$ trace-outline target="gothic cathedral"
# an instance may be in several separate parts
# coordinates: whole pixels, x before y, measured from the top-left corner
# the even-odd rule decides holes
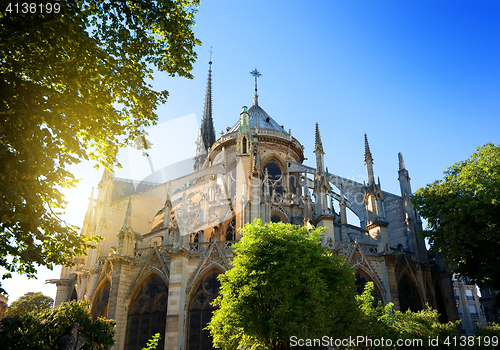
[[[216,140],[212,116],[211,66],[210,62],[204,112],[196,146],[197,150],[189,174],[162,183],[140,182],[117,178],[106,170],[99,184],[97,198],[91,198],[83,225],[82,235],[98,235],[104,239],[86,255],[74,259],[75,266],[62,269],[60,279],[50,281],[57,284],[56,305],[69,300],[90,300],[92,317],[103,316],[116,321],[115,349],[140,350],[154,333],[161,333],[160,350],[201,350],[213,348],[205,327],[211,316],[212,308],[210,303],[218,294],[217,275],[231,268],[232,244],[240,239],[239,227],[258,218],[265,222],[283,222],[326,227],[323,244],[335,254],[345,256],[356,272],[358,291],[369,281],[374,281],[376,298],[384,303],[393,302],[396,309],[422,310],[427,303],[439,311],[442,321],[458,319],[451,280],[439,258],[428,255],[424,242],[417,234],[423,224],[411,204],[412,195],[409,173],[399,152],[399,170],[400,194],[385,193],[374,176],[373,160],[366,133],[364,161],[367,171],[367,182],[361,183],[330,173],[324,163],[324,153],[319,126],[315,126],[315,167],[306,166],[302,144],[265,112],[258,102],[257,87],[258,70],[251,71],[255,78],[254,100],[250,108],[243,107],[238,120]],[[349,222],[351,217],[357,217],[355,224]]]

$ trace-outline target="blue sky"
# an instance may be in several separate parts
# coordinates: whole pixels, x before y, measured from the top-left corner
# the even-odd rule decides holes
[[[251,106],[253,99],[254,80],[249,72],[256,67],[262,74],[258,84],[260,106],[305,146],[306,164],[314,166],[314,123],[319,122],[325,153],[325,161],[331,173],[360,180],[365,176],[363,134],[367,132],[374,161],[374,171],[380,178],[383,190],[399,193],[397,153],[402,152],[411,177],[413,191],[441,177],[447,167],[470,156],[477,147],[488,142],[500,144],[500,1],[423,0],[415,1],[337,0],[306,2],[290,1],[218,1],[202,2],[196,20],[195,33],[204,44],[197,48],[198,59],[194,66],[194,79],[172,78],[163,73],[157,73],[154,83],[156,88],[170,91],[169,102],[157,110],[162,124],[194,113],[199,123],[203,111],[210,47],[213,47],[213,112],[216,134],[235,123],[243,105]],[[96,186],[102,173],[85,164],[74,168],[77,176],[84,178],[79,187],[68,194],[70,201],[66,217],[74,224],[81,225],[91,187]],[[41,290],[54,298],[55,288],[44,289],[44,279],[59,277],[58,270],[40,274],[38,281],[28,282],[22,277],[3,282],[12,302],[25,292]],[[131,173],[126,154],[121,154],[125,167],[116,174],[121,177],[129,177]],[[168,140],[151,140],[157,148]],[[170,158],[169,150],[156,157]],[[192,122],[187,128],[197,128]]]

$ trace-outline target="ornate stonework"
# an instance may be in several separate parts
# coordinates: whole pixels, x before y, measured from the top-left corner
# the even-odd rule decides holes
[[[242,111],[234,126],[214,141],[212,137],[211,97],[207,97],[194,173],[161,184],[138,183],[116,178],[109,172],[105,172],[99,185],[97,199],[92,198],[85,219],[82,232],[87,235],[95,234],[104,238],[93,251],[79,258],[81,264],[62,270],[61,279],[52,281],[58,285],[56,305],[74,296],[93,302],[93,314],[117,320],[115,349],[138,349],[155,328],[161,333],[163,350],[198,350],[210,345],[205,328],[212,308],[209,303],[218,293],[217,275],[231,268],[232,245],[241,238],[237,228],[258,218],[265,222],[280,221],[303,225],[325,226],[324,245],[335,255],[344,256],[355,270],[359,289],[368,281],[374,281],[377,299],[401,309],[418,309],[428,303],[450,319],[457,319],[450,278],[427,252],[423,240],[417,235],[422,223],[411,206],[410,177],[399,154],[401,195],[382,192],[380,181],[376,183],[373,174],[373,157],[365,134],[365,159],[368,183],[359,183],[329,172],[325,166],[319,126],[316,125],[315,168],[305,165],[302,145],[259,106],[256,91],[253,106]],[[359,225],[348,221],[347,212],[359,219]],[[207,94],[211,92],[210,79]]]

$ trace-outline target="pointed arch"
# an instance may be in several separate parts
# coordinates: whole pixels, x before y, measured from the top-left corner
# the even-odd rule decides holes
[[[77,301],[78,299],[78,295],[77,293],[76,286],[74,286],[70,295],[69,300],[70,301]]]
[[[111,278],[103,278],[97,287],[95,292],[92,298],[91,305],[91,314],[94,320],[100,317],[107,317],[109,297],[111,288]]]
[[[212,268],[195,280],[194,288],[190,289],[188,308],[187,331],[186,329],[187,339],[187,350],[202,350],[212,348],[212,341],[209,335],[209,331],[204,329],[210,320],[214,309],[211,302],[219,295],[220,283],[216,277],[221,273],[223,273],[221,269]]]
[[[413,311],[418,311],[423,309],[424,305],[421,293],[419,291],[415,282],[408,273],[404,273],[400,278],[398,282],[398,295],[400,307],[400,311],[404,312],[409,309]]]
[[[377,305],[379,301],[385,304],[383,289],[383,287],[377,277],[374,278],[371,273],[362,267],[358,267],[355,271],[356,285],[356,290],[358,294],[362,294],[367,283],[371,281],[374,285],[374,290],[372,294],[374,298],[374,303],[373,307]]]
[[[204,276],[210,271],[214,269],[218,270],[221,274],[230,269],[230,264],[227,258],[216,240],[209,245],[208,251],[203,260],[200,264],[196,272],[192,276],[188,282],[186,290],[191,291],[193,286],[195,286],[199,281]]]
[[[223,240],[227,241],[231,241],[235,240],[236,236],[236,218],[234,215],[231,219],[226,222],[224,226],[225,226],[224,238]]]
[[[127,316],[127,324],[125,340],[125,349],[130,350],[141,350],[153,334],[160,333],[160,340],[158,344],[159,349],[164,349],[168,295],[168,285],[165,277],[151,270],[145,274],[135,289],[130,300]]]
[[[268,173],[269,185],[269,196],[273,196],[274,192],[279,197],[283,196],[285,188],[284,187],[284,174],[286,170],[285,164],[275,155],[271,155],[264,160],[261,164],[265,164],[262,168],[262,177],[267,169]],[[262,183],[262,188],[263,194],[266,190],[266,184]]]
[[[242,149],[241,153],[243,154],[247,154],[247,138],[244,136],[243,135],[242,142]]]
[[[279,222],[288,223],[288,219],[285,214],[278,210],[272,210],[271,215],[271,222],[275,223]]]

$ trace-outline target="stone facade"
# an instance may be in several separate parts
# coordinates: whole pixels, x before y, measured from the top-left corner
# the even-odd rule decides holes
[[[477,287],[474,285],[469,285],[462,281],[458,280],[454,280],[453,283],[454,292],[458,313],[461,320],[461,330],[463,335],[474,335],[474,330],[478,328],[477,324],[483,327],[487,327],[487,323],[485,315],[477,293]]]
[[[335,254],[345,256],[356,271],[357,282],[360,288],[368,281],[374,281],[376,297],[385,303],[393,302],[396,309],[423,309],[427,303],[440,311],[442,320],[458,319],[451,278],[434,258],[429,256],[422,239],[417,235],[421,222],[411,204],[410,177],[399,153],[399,176],[401,195],[384,192],[373,176],[373,158],[365,135],[365,160],[368,182],[362,184],[328,172],[324,162],[324,154],[319,127],[316,123],[315,167],[305,166],[302,144],[259,107],[256,84],[254,102],[250,108],[244,107],[236,124],[215,140],[211,111],[210,72],[204,113],[193,173],[162,183],[137,182],[117,178],[110,172],[105,172],[98,186],[97,198],[92,194],[81,235],[98,235],[104,239],[85,256],[77,258],[75,267],[64,268],[57,283],[56,305],[69,299],[91,300],[93,317],[104,316],[116,320],[115,349],[140,349],[151,335],[157,332],[162,334],[161,349],[175,350],[211,348],[211,342],[204,328],[211,315],[210,301],[218,294],[217,275],[229,269],[233,255],[231,245],[240,239],[239,227],[258,218],[266,222],[277,221],[326,227],[323,244]],[[350,224],[347,218],[356,215],[361,225]]]

